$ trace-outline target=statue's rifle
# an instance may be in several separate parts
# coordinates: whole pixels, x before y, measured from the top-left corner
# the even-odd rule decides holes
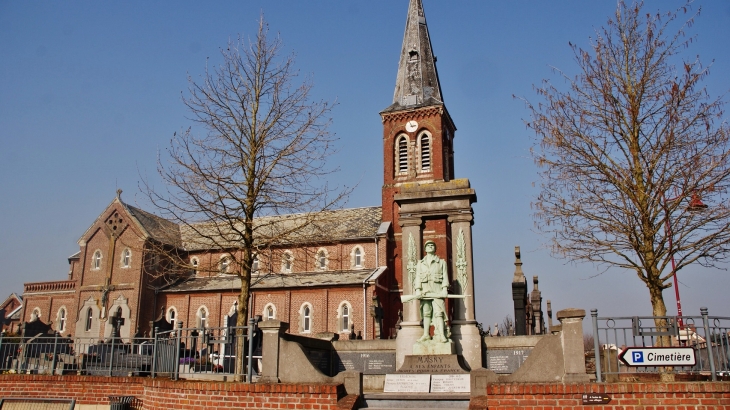
[[[419,295],[401,295],[401,299],[402,303],[406,303],[415,300],[423,300],[444,299],[448,298],[451,299],[462,299],[467,297],[469,295],[457,295],[449,294],[444,297],[429,296]]]

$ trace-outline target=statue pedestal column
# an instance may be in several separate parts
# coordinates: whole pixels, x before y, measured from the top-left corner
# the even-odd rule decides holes
[[[423,330],[419,322],[402,322],[396,338],[396,369],[399,369],[403,364],[405,360],[405,356],[412,355],[413,353],[413,346],[417,343],[418,339],[423,335]]]
[[[451,299],[454,303],[454,316],[451,325],[451,339],[455,342],[456,354],[462,356],[466,365],[471,369],[481,368],[483,364],[483,358],[482,339],[475,318],[473,256],[472,247],[472,229],[473,217],[471,213],[461,213],[447,217],[451,227],[452,247],[452,269],[456,291],[461,295],[465,295],[465,299]]]
[[[464,321],[459,323],[455,320],[452,324],[451,329],[451,338],[455,344],[457,354],[462,356],[466,365],[471,369],[476,369],[482,367],[483,358],[482,351],[482,338],[474,320],[470,322]]]
[[[396,369],[398,369],[403,365],[406,355],[411,355],[413,351],[413,347],[423,334],[423,330],[418,305],[418,303],[409,302],[403,304],[403,320],[401,323],[401,328],[398,332],[396,339]],[[399,223],[402,229],[402,248],[405,254],[409,248],[409,242],[412,241],[415,248],[415,255],[413,255],[416,261],[421,258],[422,240],[421,228],[423,223],[421,218],[409,218],[401,217]],[[414,290],[409,275],[408,256],[406,255],[402,260],[403,295],[413,294]]]

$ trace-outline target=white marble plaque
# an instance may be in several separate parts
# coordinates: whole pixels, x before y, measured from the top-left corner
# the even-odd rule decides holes
[[[463,392],[467,393],[470,392],[470,374],[436,374],[431,376],[431,393],[451,393],[456,392],[460,393]]]
[[[431,375],[427,374],[386,374],[384,390],[385,393],[428,393],[430,388]]]

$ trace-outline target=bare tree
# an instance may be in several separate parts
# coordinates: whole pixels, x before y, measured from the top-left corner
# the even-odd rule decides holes
[[[589,333],[584,333],[583,338],[584,344],[584,348],[585,352],[593,351],[595,349],[595,345],[594,344],[595,340],[593,334]]]
[[[298,81],[293,56],[283,56],[281,39],[269,36],[267,25],[261,17],[257,36],[248,42],[240,38],[221,51],[222,63],[206,72],[199,81],[189,78],[189,96],[182,98],[195,125],[171,140],[167,158],[158,160],[158,172],[168,188],[159,192],[146,182],[144,188],[151,201],[166,218],[178,224],[183,250],[218,250],[224,254],[227,272],[241,276],[241,286],[237,306],[238,312],[237,326],[245,326],[248,314],[249,291],[255,254],[281,243],[291,244],[326,236],[329,210],[341,206],[350,190],[330,187],[323,178],[335,170],[327,166],[326,160],[333,152],[334,137],[328,131],[331,104],[310,100],[311,80]],[[170,259],[190,268],[190,262],[176,257],[181,253],[158,247]],[[237,374],[241,374],[243,354],[238,354]],[[243,337],[238,337],[237,352],[243,352]],[[196,269],[218,269],[217,266],[200,266]]]
[[[514,336],[514,322],[511,315],[507,314],[503,319],[502,323],[497,326],[495,324],[495,330],[498,330],[500,336]]]
[[[547,81],[535,90],[543,101],[535,105],[527,102],[532,117],[527,125],[537,136],[532,158],[541,169],[541,191],[534,204],[536,225],[542,232],[550,235],[553,254],[573,261],[585,261],[634,271],[649,290],[653,316],[665,316],[667,312],[661,291],[670,287],[675,272],[693,263],[712,266],[726,258],[730,237],[730,210],[727,205],[730,176],[730,135],[723,114],[723,100],[711,98],[702,83],[710,71],[696,58],[682,59],[682,53],[693,40],[686,32],[699,12],[691,14],[691,1],[674,12],[652,14],[641,11],[642,3],[627,4],[619,1],[615,17],[597,32],[588,50],[572,45],[578,69],[575,79],[556,69],[569,86],[565,92]],[[656,325],[663,328],[666,322],[658,320]],[[680,15],[691,16],[683,22]]]

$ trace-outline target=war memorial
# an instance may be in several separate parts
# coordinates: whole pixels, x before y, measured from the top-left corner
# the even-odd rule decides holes
[[[498,338],[478,326],[474,301],[475,289],[484,284],[475,283],[472,240],[473,204],[478,199],[467,178],[455,178],[453,147],[456,128],[444,103],[422,1],[410,0],[392,104],[380,112],[383,125],[384,176],[381,209],[358,210],[358,219],[371,219],[368,234],[377,238],[373,253],[383,259],[360,271],[361,248],[353,247],[351,270],[343,269],[335,286],[313,278],[312,289],[299,289],[286,284],[266,287],[265,281],[254,287],[253,315],[264,316],[262,321],[251,318],[246,381],[233,381],[230,363],[236,356],[230,307],[219,287],[220,278],[200,278],[161,290],[153,309],[120,293],[109,296],[113,290],[111,272],[106,278],[101,313],[93,292],[78,297],[76,313],[89,311],[88,317],[76,317],[76,341],[64,339],[36,317],[25,325],[26,334],[52,344],[53,348],[29,354],[30,340],[22,348],[0,339],[0,355],[9,370],[0,379],[0,410],[22,402],[88,410],[133,408],[142,409],[384,409],[405,408],[536,409],[590,408],[601,409],[730,409],[730,383],[703,383],[681,380],[671,383],[657,383],[634,376],[625,377],[611,365],[618,362],[616,346],[596,346],[591,357],[584,342],[585,309],[565,309],[544,315],[536,278],[529,298],[520,253],[517,247],[512,290],[516,322],[512,333]],[[323,291],[325,308],[338,289],[350,299],[338,305],[337,318],[313,332],[310,313],[320,306],[304,298],[313,291]],[[135,218],[142,227],[154,217],[124,205],[119,195],[111,207],[116,223]],[[181,299],[189,301],[206,290],[219,301],[216,309],[183,311]],[[59,291],[58,284],[32,284],[25,300],[49,300]],[[105,334],[111,342],[80,346],[78,334],[93,331]],[[286,288],[288,302],[277,304],[275,287]],[[358,324],[359,339],[349,316],[363,305]],[[220,333],[214,333],[210,324],[215,317],[223,323]],[[195,323],[183,337],[183,318]],[[293,298],[301,302],[299,317],[291,307]],[[61,291],[69,293],[74,289],[70,280]],[[83,360],[74,357],[73,351],[84,351]],[[710,366],[717,360],[708,348]],[[130,398],[125,403],[113,401],[120,397]],[[35,312],[29,304],[28,320]],[[212,365],[201,360],[214,357]],[[148,311],[135,315],[133,309]]]

